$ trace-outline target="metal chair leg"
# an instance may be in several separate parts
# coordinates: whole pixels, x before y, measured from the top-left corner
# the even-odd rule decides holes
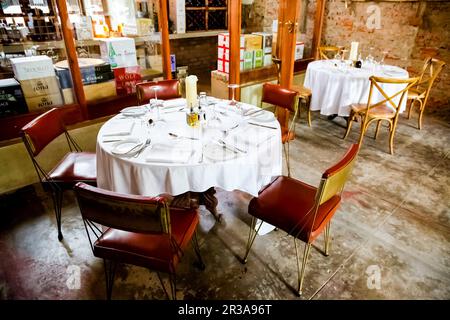
[[[60,242],[63,238],[63,235],[61,229],[61,219],[62,205],[63,191],[61,190],[57,187],[52,187],[52,199],[54,207],[55,214],[57,225],[58,235],[58,239]]]
[[[256,236],[260,229],[262,225],[262,221],[260,224],[257,230],[255,230],[256,224],[256,219],[253,215],[251,220],[249,234],[247,243],[246,248],[246,252],[241,262],[241,263],[246,264],[247,262],[247,258],[250,250],[256,237]]]
[[[195,265],[201,270],[205,270],[205,265],[201,256],[197,235],[197,231],[195,231],[193,236],[192,238],[192,242],[196,256],[197,256],[197,262]]]
[[[330,234],[331,220],[330,223],[329,221],[325,227],[324,238],[325,238],[324,245],[324,250],[325,256],[329,256],[329,250],[331,239]]]
[[[285,155],[286,163],[288,174],[289,178],[291,176],[290,173],[290,167],[289,150],[289,141],[287,142],[283,145],[283,147]]]
[[[296,252],[298,271],[298,290],[297,292],[298,296],[302,296],[302,290],[304,277],[305,273],[306,265],[307,264],[311,246],[311,244],[307,243],[305,243],[305,248],[302,261],[302,265],[300,269],[299,254],[298,256],[297,240],[298,239],[294,238],[294,244]]]
[[[171,288],[172,300],[177,300],[176,297],[176,274],[174,273],[169,273],[169,277],[170,283]]]
[[[104,259],[104,264],[105,278],[106,288],[107,300],[111,300],[112,293],[114,282],[115,273],[117,264],[116,262],[112,261],[107,262],[107,261],[108,260]]]
[[[159,272],[156,272],[161,285],[161,287],[162,287],[167,299],[170,300],[170,297],[167,291],[163,281]]]

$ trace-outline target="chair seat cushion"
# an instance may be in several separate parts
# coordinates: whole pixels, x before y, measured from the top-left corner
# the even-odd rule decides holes
[[[395,117],[395,112],[394,108],[385,104],[384,104],[371,108],[369,112],[369,116],[388,118],[392,118]],[[354,113],[363,114],[364,114],[367,107],[367,104],[353,104],[351,108]]]
[[[176,266],[179,261],[178,254],[182,254],[176,248],[171,241],[168,234],[144,234],[131,232],[109,228],[94,244],[94,256],[102,258],[109,259],[125,263],[136,265],[163,272],[174,272]],[[187,246],[195,231],[199,220],[197,210],[191,210],[171,208],[170,212],[172,236],[174,241],[182,251]]]
[[[310,97],[312,93],[310,89],[307,88],[302,85],[292,85],[291,88],[294,92],[295,90],[301,98],[306,98],[306,99]]]
[[[412,88],[408,90],[408,94],[407,98],[410,99],[414,99],[423,98],[425,95],[425,89],[422,89]]]
[[[95,153],[83,152],[70,152],[49,172],[49,176],[56,182],[70,183],[74,183],[80,181],[86,181],[91,182],[96,180],[96,157]]]
[[[257,198],[253,198],[249,205],[249,214],[281,229],[305,242],[311,242],[316,238],[337,209],[340,202],[340,196],[335,196],[330,199],[319,207],[313,229],[312,226],[314,215],[314,205],[317,188],[292,178],[283,176],[279,176],[268,185],[261,190]]]

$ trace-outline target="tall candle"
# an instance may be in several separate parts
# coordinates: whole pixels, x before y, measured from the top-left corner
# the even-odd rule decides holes
[[[191,75],[186,77],[185,81],[186,93],[186,98],[187,106],[189,107],[193,107],[197,106],[197,83],[198,79],[195,75]]]
[[[357,42],[351,42],[351,48],[350,52],[349,59],[353,61],[356,61],[358,56],[358,47],[359,43]]]

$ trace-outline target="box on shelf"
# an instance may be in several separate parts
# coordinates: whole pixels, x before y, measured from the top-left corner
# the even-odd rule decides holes
[[[254,62],[253,64],[254,56],[254,52],[252,51],[245,51],[244,54],[243,70],[248,70],[253,68]]]
[[[272,54],[265,54],[264,56],[264,60],[263,64],[264,66],[268,66],[272,65],[273,61],[272,60]]]
[[[111,97],[116,96],[116,84],[114,80],[113,80],[111,81],[110,81],[94,84],[87,85],[83,86],[84,91],[86,99],[89,102],[98,100]]]
[[[111,66],[111,68],[118,68],[136,66],[137,64],[136,49],[135,42],[133,38],[122,37],[120,38],[110,38],[100,39],[100,51],[102,59],[108,62]]]
[[[230,48],[229,43],[229,33],[222,33],[218,34],[218,47]],[[240,48],[244,48],[245,46],[245,40],[244,35],[241,35],[240,38]]]
[[[213,70],[215,71],[211,71],[211,95],[214,97],[224,99],[228,99],[228,89],[229,75],[226,73],[221,72],[217,70]]]
[[[15,79],[11,78],[7,79],[0,79],[0,117],[3,117],[27,113],[28,111],[23,95],[20,85]]]
[[[295,53],[295,60],[299,60],[303,58],[304,46],[304,42],[296,42]]]
[[[10,60],[14,73],[16,79],[20,81],[38,78],[43,78],[53,76],[55,75],[52,59],[50,57],[43,55],[35,56],[15,58],[11,58]]]
[[[116,85],[116,91],[118,95],[128,95],[136,92],[136,84],[142,81],[142,77],[140,71],[140,66],[133,66],[135,67],[118,68],[114,69],[114,74]]]
[[[64,104],[68,105],[69,104],[74,104],[75,102],[74,94],[73,93],[73,89],[71,88],[66,88],[61,90],[64,102]]]
[[[44,95],[33,97],[25,97],[25,98],[28,108],[29,111],[38,111],[45,108],[54,107],[63,105],[63,101],[62,96],[60,92],[57,93],[48,95]]]
[[[245,43],[244,45],[245,51],[250,51],[257,50],[262,48],[262,37],[258,35],[250,34],[246,34],[245,36],[244,34]]]
[[[60,91],[59,85],[56,76],[51,76],[49,77],[40,78],[34,79],[24,80],[20,81],[20,85],[21,85],[24,96],[30,98],[43,95],[49,95],[59,93]]]
[[[186,31],[185,4],[185,0],[169,0],[169,17],[170,19],[173,23],[173,30],[172,28],[173,33],[185,33]]]
[[[253,34],[262,37],[262,49],[264,54],[267,54],[272,53],[272,49],[273,35],[272,33],[264,32],[255,32],[251,34]]]
[[[114,74],[111,68],[110,64],[107,63],[102,65],[85,67],[80,68],[80,71],[83,85],[93,84],[108,81],[114,79]],[[60,85],[61,89],[70,88],[72,87],[72,81],[69,69],[61,68],[55,68],[56,73],[59,80]]]
[[[92,22],[92,18],[89,16],[80,16],[78,21],[74,22],[75,36],[77,40],[89,40],[93,39],[94,34],[93,33]]]
[[[254,56],[253,59],[253,68],[258,68],[263,67],[264,61],[264,54],[262,49],[258,49],[253,51]]]
[[[138,18],[136,19],[137,31],[137,35],[140,36],[147,36],[152,34],[153,22],[153,20],[148,18]]]
[[[228,74],[229,72],[229,61],[227,61],[219,59],[217,62],[217,69],[220,73],[221,72]]]

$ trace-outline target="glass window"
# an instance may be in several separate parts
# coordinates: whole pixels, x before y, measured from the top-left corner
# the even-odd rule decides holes
[[[32,112],[42,112],[50,108],[77,103],[71,87],[72,80],[69,70],[65,75],[64,79],[60,78],[55,71],[55,65],[67,59],[67,55],[61,31],[60,21],[53,1],[39,0],[20,1],[16,0],[2,0],[0,10],[0,117],[15,115]]]
[[[195,31],[218,30],[227,28],[227,0],[185,0],[186,24],[186,31]]]

